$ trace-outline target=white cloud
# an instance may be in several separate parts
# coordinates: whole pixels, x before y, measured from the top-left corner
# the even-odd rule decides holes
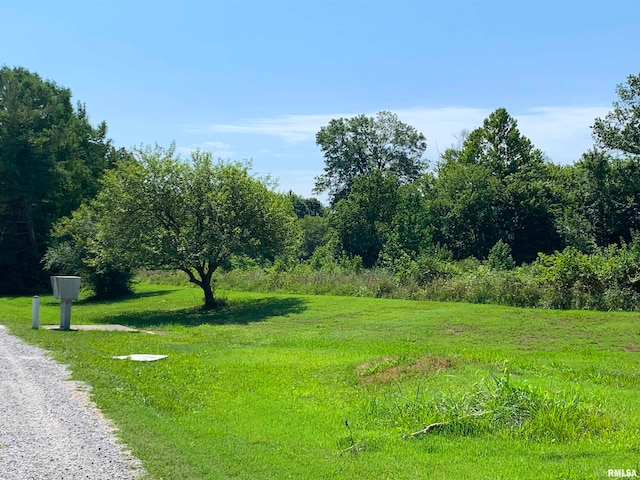
[[[281,137],[285,142],[293,144],[310,141],[314,141],[315,135],[319,129],[329,123],[330,120],[334,118],[354,116],[353,115],[331,114],[325,115],[288,115],[271,118],[266,118],[250,120],[240,124],[217,124],[212,126],[211,130],[215,132],[257,134]]]
[[[426,155],[429,160],[436,160],[440,154],[457,142],[455,136],[463,130],[470,131],[482,125],[483,120],[490,114],[492,110],[467,107],[446,107],[442,108],[417,108],[394,111],[400,120],[413,126],[426,137],[428,146]]]
[[[518,115],[513,115],[517,118],[520,130],[524,135],[530,138],[536,147],[544,151],[551,161],[558,163],[572,163],[579,160],[580,156],[594,144],[591,128],[596,117],[604,117],[611,107],[602,107],[592,106],[590,107],[540,107],[528,109],[525,113]]]
[[[179,155],[188,157],[192,154],[191,153],[197,150],[197,148],[193,147],[185,147],[179,146],[175,149]]]
[[[287,192],[292,191],[304,197],[319,197],[312,192],[315,182],[315,178],[320,172],[314,170],[288,169],[284,171],[276,172],[274,175],[278,182],[278,190],[282,192]],[[323,202],[327,200],[325,195],[320,195],[319,199]]]

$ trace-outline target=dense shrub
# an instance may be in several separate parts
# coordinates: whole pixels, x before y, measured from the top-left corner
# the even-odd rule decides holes
[[[499,240],[492,248],[489,253],[487,259],[487,263],[489,267],[495,270],[510,270],[516,267],[515,262],[511,254],[512,250],[509,245],[501,240]]]
[[[93,292],[96,299],[111,299],[129,295],[132,291],[133,273],[132,269],[121,264],[118,260],[105,254],[95,241],[97,232],[97,216],[95,211],[88,207],[84,206],[77,210],[69,217],[65,217],[56,222],[52,230],[52,244],[48,249],[43,259],[44,267],[51,274],[78,275],[82,277],[82,285]]]
[[[640,308],[640,239],[635,232],[629,245],[623,241],[618,245],[613,244],[597,253],[589,255],[580,252],[573,246],[552,255],[540,255],[534,266],[537,279],[544,287],[543,306],[550,308],[577,309],[618,310],[636,310]]]

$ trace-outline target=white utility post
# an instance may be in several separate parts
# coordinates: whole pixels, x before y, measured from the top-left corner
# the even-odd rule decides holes
[[[38,329],[39,327],[39,308],[40,300],[38,295],[32,297],[32,328],[34,329]]]
[[[54,297],[61,300],[60,319],[60,330],[70,330],[71,314],[71,301],[77,299],[79,294],[81,277],[75,276],[51,276],[51,281]]]

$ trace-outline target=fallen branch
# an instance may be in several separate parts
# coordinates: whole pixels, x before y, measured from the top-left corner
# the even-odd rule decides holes
[[[341,453],[349,452],[350,451],[355,454],[357,455],[360,451],[366,448],[366,444],[356,443],[345,449],[341,450]]]
[[[403,439],[411,438],[423,435],[429,433],[430,431],[446,425],[451,424],[454,420],[443,422],[437,422],[426,426],[426,427],[419,431],[408,434],[403,435]],[[464,419],[472,417],[477,417],[485,415],[492,413],[492,411],[485,411],[483,412],[477,412],[466,415],[455,419],[456,420]]]
[[[434,429],[451,423],[451,421],[447,422],[438,422],[428,425],[423,429],[419,431],[408,434],[403,435],[403,438],[408,438],[415,437],[426,434],[430,431]]]

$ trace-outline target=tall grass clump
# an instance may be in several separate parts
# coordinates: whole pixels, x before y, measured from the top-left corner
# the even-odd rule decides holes
[[[240,270],[236,269],[218,275],[218,284],[224,288],[244,291],[347,296],[381,298],[410,298],[417,299],[415,293],[419,290],[417,286],[403,284],[390,272],[379,269],[371,269],[356,271],[343,268],[338,268],[331,270],[316,270],[307,265],[303,264],[277,271],[264,268],[255,268]]]
[[[611,428],[611,422],[598,407],[585,401],[578,392],[566,393],[561,392],[553,393],[525,384],[515,384],[508,373],[502,376],[495,375],[476,384],[468,391],[460,394],[440,393],[426,399],[428,393],[418,389],[415,395],[392,394],[384,403],[366,405],[367,416],[377,416],[375,422],[418,431],[407,432],[406,438],[434,434],[460,436],[495,435],[502,437],[541,441],[564,442],[595,435]]]
[[[463,272],[449,279],[439,279],[424,287],[424,297],[435,301],[450,301],[474,303],[495,304],[523,307],[539,307],[543,292],[541,285],[532,276],[529,268],[523,267],[512,270],[495,270],[480,264],[475,270]]]

